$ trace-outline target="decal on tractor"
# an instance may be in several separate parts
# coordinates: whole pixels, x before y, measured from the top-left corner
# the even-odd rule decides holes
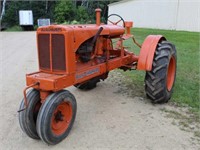
[[[41,31],[46,32],[61,32],[63,30],[60,28],[42,28]]]
[[[99,73],[100,68],[99,70],[99,68],[95,68],[84,72],[80,74],[78,74],[76,75],[76,79],[80,79],[88,76],[96,73]]]

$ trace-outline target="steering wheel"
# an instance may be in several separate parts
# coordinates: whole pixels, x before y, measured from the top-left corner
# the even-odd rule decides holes
[[[110,14],[107,19],[107,22],[109,22],[114,25],[116,25],[122,21],[123,25],[124,28],[125,26],[125,21],[124,20],[120,15],[116,14]],[[111,16],[115,16],[121,19],[117,20],[119,21],[114,22],[109,19]]]

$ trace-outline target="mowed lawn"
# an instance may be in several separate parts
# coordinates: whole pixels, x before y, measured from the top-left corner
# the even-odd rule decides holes
[[[200,33],[196,32],[174,31],[165,30],[151,29],[133,28],[131,31],[139,43],[141,43],[144,41],[145,37],[151,34],[157,34],[164,35],[167,39],[169,41],[175,44],[177,52],[177,72],[176,79],[173,96],[172,95],[171,101],[175,102],[178,104],[182,105],[186,104],[190,106],[195,110],[198,111],[200,103],[200,92],[199,88],[200,82],[200,49],[199,45],[200,37]],[[141,71],[128,71],[124,73],[124,74],[130,78],[133,84],[135,84],[138,89],[144,90],[144,85],[143,87],[144,82],[145,72]],[[136,54],[139,54],[139,49],[134,45],[133,45],[131,40],[125,42],[125,46],[131,47],[128,49],[132,49]]]

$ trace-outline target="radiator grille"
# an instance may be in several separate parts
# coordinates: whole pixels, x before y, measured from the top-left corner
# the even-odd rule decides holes
[[[58,34],[53,34],[52,37],[52,66],[53,70],[66,70],[65,57],[65,46],[64,35]]]
[[[65,49],[65,40],[64,35],[60,34],[52,34],[50,37],[50,34],[39,34],[38,37],[39,61],[40,68],[45,70],[57,72],[55,71],[65,71],[66,69]],[[51,44],[50,42],[51,40]],[[50,48],[51,46],[51,50]],[[51,55],[50,53],[51,51]]]
[[[50,47],[50,35],[48,34],[41,34],[38,36],[38,40],[39,56],[39,64],[41,69],[50,69],[50,55],[49,51]]]

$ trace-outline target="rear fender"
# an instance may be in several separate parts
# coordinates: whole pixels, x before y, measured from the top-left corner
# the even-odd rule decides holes
[[[167,40],[166,39],[164,36],[160,35],[149,35],[149,37],[148,35],[142,45],[139,56],[137,68],[139,70],[143,70],[150,71],[152,68],[152,66],[155,50],[156,52],[156,48],[159,42],[163,40]]]

